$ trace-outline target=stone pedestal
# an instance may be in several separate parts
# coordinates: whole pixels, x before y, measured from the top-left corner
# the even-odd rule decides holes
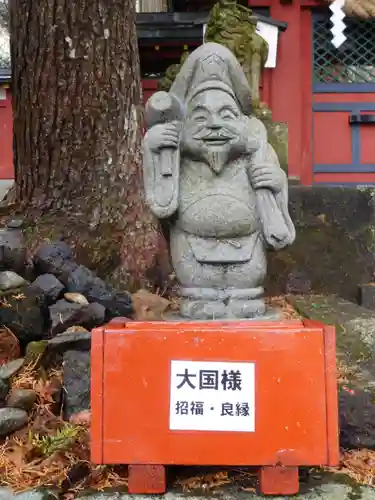
[[[129,464],[129,492],[146,494],[163,493],[167,490],[165,469],[167,465],[259,466],[259,486],[261,493],[285,495],[298,493],[298,466],[337,465],[339,460],[335,343],[335,328],[312,322],[291,321],[137,322],[119,319],[92,332],[91,406],[92,410],[92,462],[100,464]]]

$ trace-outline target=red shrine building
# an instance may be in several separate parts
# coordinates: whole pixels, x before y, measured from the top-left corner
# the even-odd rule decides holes
[[[274,120],[287,123],[289,140],[288,155],[288,174],[290,179],[305,186],[322,185],[355,187],[361,185],[375,185],[375,102],[375,20],[356,18],[344,18],[346,41],[337,49],[332,43],[332,39],[329,4],[319,0],[248,0],[255,15],[268,18],[270,23],[279,27],[276,62],[275,67],[264,70],[261,87],[262,100],[266,102],[272,111]],[[144,102],[157,88],[158,81],[171,64],[178,63],[184,50],[192,51],[203,42],[203,27],[207,21],[209,9],[216,2],[193,0],[171,0],[165,7],[166,12],[141,12],[137,14],[137,23]],[[0,69],[0,124],[1,130],[0,181],[13,179],[12,144],[12,124],[10,82],[10,71]]]

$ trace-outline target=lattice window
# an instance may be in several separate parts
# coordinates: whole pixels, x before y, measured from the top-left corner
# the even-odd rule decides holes
[[[327,84],[338,83],[350,83],[354,84],[363,83],[375,83],[375,20],[355,20],[345,18],[344,21],[347,26],[345,33],[347,39],[341,47],[337,50],[331,43],[332,35],[330,31],[331,23],[328,19],[321,20],[316,18],[313,23],[313,77],[315,83],[323,83]]]

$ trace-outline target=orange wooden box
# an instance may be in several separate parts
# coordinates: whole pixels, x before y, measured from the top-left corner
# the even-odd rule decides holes
[[[92,461],[99,464],[129,464],[129,490],[134,493],[157,493],[165,490],[164,469],[164,465],[211,465],[262,466],[260,475],[261,491],[270,494],[294,494],[298,489],[298,466],[337,465],[339,460],[335,335],[335,328],[308,321],[258,322],[129,322],[119,319],[92,331],[91,403],[92,407]],[[234,393],[228,382],[228,373],[237,371],[237,367],[244,367],[242,392]],[[188,412],[198,409],[197,404],[206,404],[206,414],[182,415],[181,407],[188,401]],[[232,421],[224,414],[223,405],[231,405]],[[184,392],[180,398],[176,380],[184,381]],[[287,486],[282,486],[288,471],[293,472]],[[226,393],[222,384],[224,374],[227,378]],[[213,385],[220,384],[219,393]],[[150,473],[148,481],[142,474]]]

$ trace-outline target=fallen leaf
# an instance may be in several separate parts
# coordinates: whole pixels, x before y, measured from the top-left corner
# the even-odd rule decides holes
[[[19,358],[21,356],[19,342],[17,338],[9,328],[2,326],[0,329],[0,365],[4,364]]]

